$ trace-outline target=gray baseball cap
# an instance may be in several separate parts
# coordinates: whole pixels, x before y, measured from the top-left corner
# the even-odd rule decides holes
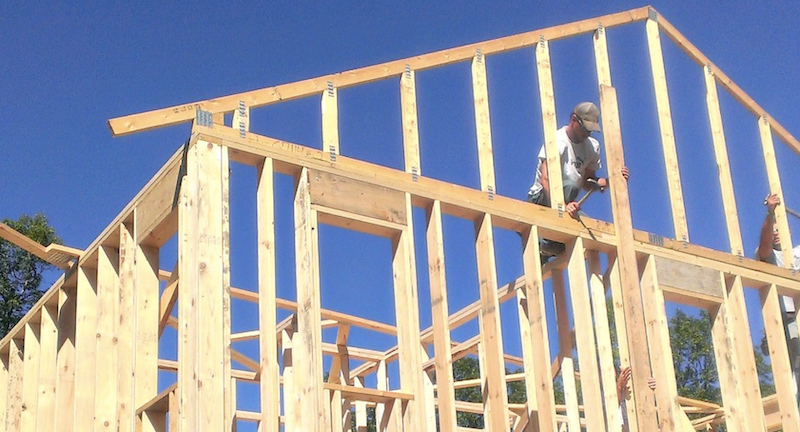
[[[599,124],[600,111],[594,103],[590,102],[581,102],[574,108],[573,113],[580,118],[584,125],[589,131],[596,132],[600,132],[601,130]]]

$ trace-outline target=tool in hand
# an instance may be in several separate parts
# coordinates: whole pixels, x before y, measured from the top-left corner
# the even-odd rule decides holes
[[[784,206],[786,213],[790,214],[795,217],[800,218],[800,212],[798,212],[792,209],[788,208],[788,206]],[[769,194],[764,200],[763,204],[767,206],[767,199],[769,198]],[[585,195],[581,200],[585,199]]]
[[[578,202],[577,203],[579,209],[583,203],[595,190],[600,190],[602,193],[603,189],[603,188],[598,185],[596,180],[590,178],[585,181],[592,185],[592,188],[584,194]]]

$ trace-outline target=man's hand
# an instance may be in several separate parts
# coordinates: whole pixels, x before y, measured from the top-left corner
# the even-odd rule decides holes
[[[768,211],[770,214],[774,214],[774,211],[777,206],[781,204],[781,200],[777,194],[770,194],[765,200],[765,204],[767,207]]]
[[[574,202],[567,203],[565,209],[568,215],[573,218],[577,219],[578,217],[578,212],[580,209],[580,207],[577,202],[573,201]]]
[[[596,181],[597,187],[598,187],[602,190],[608,187],[608,179],[606,178],[598,178]],[[627,167],[623,167],[620,171],[623,177],[626,181],[629,179],[629,170]]]
[[[617,386],[618,398],[620,402],[623,400],[629,399],[630,396],[629,391],[629,384],[632,374],[631,367],[627,367],[622,369],[617,379]]]

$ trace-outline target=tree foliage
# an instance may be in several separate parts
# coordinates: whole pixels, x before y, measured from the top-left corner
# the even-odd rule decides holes
[[[0,334],[5,335],[43,294],[40,288],[43,272],[53,266],[46,262],[4,240],[0,239]],[[16,221],[5,219],[3,222],[42,245],[48,245],[52,243],[61,244],[61,240],[56,234],[54,228],[49,225],[46,217],[42,214],[37,214],[32,217],[24,214]]]

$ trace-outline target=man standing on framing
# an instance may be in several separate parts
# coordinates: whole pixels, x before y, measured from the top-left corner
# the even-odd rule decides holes
[[[556,136],[557,145],[560,157],[564,198],[566,205],[565,210],[573,218],[577,217],[580,209],[580,203],[576,200],[580,189],[597,189],[604,190],[608,184],[608,178],[597,178],[596,173],[602,166],[599,155],[600,144],[597,140],[591,137],[592,132],[600,132],[599,119],[600,111],[596,105],[591,102],[582,102],[575,107],[570,117],[569,123],[557,131]],[[551,203],[547,161],[544,144],[538,154],[538,163],[534,182],[528,193],[528,201],[543,206],[550,207]],[[545,242],[542,248],[549,254],[560,254],[559,249],[563,251],[564,245]],[[629,174],[626,166],[622,170],[622,174],[627,181]]]
[[[774,210],[781,202],[777,194],[771,194],[766,199],[767,213],[761,228],[759,243],[756,254],[758,260],[786,268],[781,250],[781,244],[774,218]],[[800,353],[798,349],[798,327],[796,319],[796,305],[791,297],[783,296],[780,303],[786,335],[789,347],[790,361],[792,368],[794,390],[796,399],[798,396],[798,383],[800,363]],[[800,270],[800,244],[792,249],[794,261],[789,268]]]

